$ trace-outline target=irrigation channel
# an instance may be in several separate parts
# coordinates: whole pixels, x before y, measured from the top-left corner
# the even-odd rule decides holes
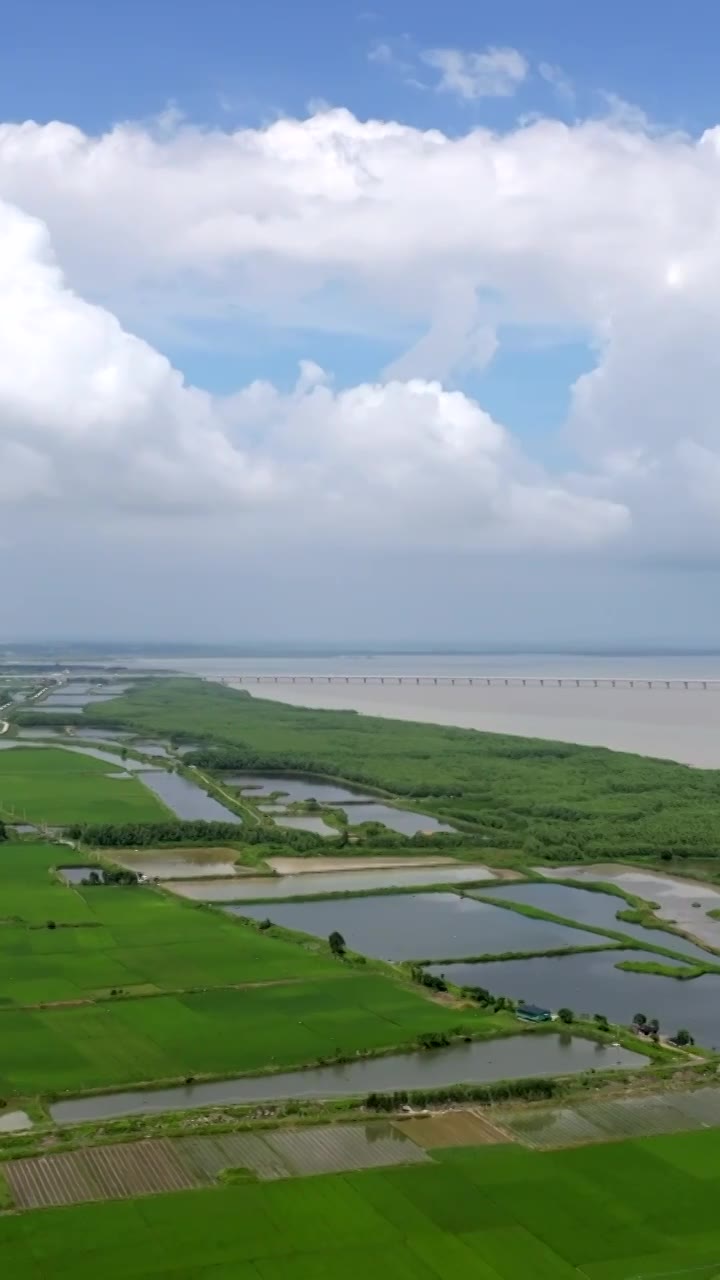
[[[440,1049],[371,1058],[338,1065],[263,1076],[251,1076],[164,1089],[117,1092],[59,1101],[50,1105],[51,1118],[61,1125],[198,1107],[302,1099],[329,1099],[378,1092],[437,1088],[462,1083],[489,1083],[506,1079],[578,1074],[591,1070],[640,1068],[648,1065],[646,1056],[624,1049],[559,1033],[539,1035],[518,1035],[489,1042],[471,1042]]]

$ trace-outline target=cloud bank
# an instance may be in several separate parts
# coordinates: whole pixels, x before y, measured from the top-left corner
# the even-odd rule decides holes
[[[251,536],[348,540],[358,545],[483,550],[614,548],[620,554],[715,555],[720,552],[720,435],[717,425],[720,238],[720,128],[695,139],[655,130],[627,115],[569,125],[547,118],[500,135],[478,128],[455,137],[390,121],[360,121],[345,110],[322,110],[304,120],[281,119],[260,130],[205,131],[170,118],[150,126],[126,124],[98,138],[62,123],[0,126],[0,495],[3,509],[52,511],[59,522],[81,509],[103,519],[201,517]],[[373,383],[341,387],[328,372],[306,365],[291,392],[256,382],[222,398],[187,383],[166,357],[116,318],[146,309],[157,321],[179,315],[191,327],[211,316],[231,325],[233,315],[259,316],[269,328],[291,322],[328,331],[426,332]],[[568,330],[593,346],[597,366],[574,384],[563,432],[576,462],[562,475],[542,466],[461,387],[463,369],[485,367],[514,325],[547,341]],[[505,61],[503,75],[520,77],[520,65]]]

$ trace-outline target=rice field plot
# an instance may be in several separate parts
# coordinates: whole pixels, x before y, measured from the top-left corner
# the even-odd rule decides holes
[[[50,845],[2,842],[0,846],[0,921],[16,920],[29,924],[46,924],[50,919],[58,924],[87,923],[92,917],[87,903],[77,892],[52,878],[51,870],[58,862],[67,861],[66,850]]]
[[[170,1139],[151,1139],[146,1141],[102,1147],[93,1147],[78,1151],[5,1162],[3,1168],[16,1207],[26,1209],[75,1204],[88,1201],[120,1199],[154,1193],[182,1190],[202,1185],[206,1180],[190,1169]]]
[[[600,1129],[606,1137],[621,1138],[641,1137],[687,1130],[698,1126],[673,1103],[672,1097],[652,1096],[607,1100],[598,1100],[576,1108],[578,1115],[583,1116]]]
[[[348,1170],[421,1163],[427,1160],[426,1153],[389,1123],[373,1122],[364,1125],[358,1124],[343,1126],[315,1126],[303,1129],[280,1129],[266,1133],[266,1142],[280,1157],[293,1174],[302,1175],[338,1172]]]
[[[644,1137],[716,1127],[720,1129],[720,1089],[715,1086],[700,1089],[616,1099],[597,1099],[569,1107],[544,1107],[503,1114],[503,1126],[513,1135],[529,1145],[548,1148]]]
[[[227,1076],[293,1066],[374,1049],[390,1048],[412,1042],[420,1032],[444,1030],[458,1025],[458,1011],[438,1006],[382,977],[340,972],[342,976],[239,989],[221,989],[58,1008],[0,1011],[0,1095],[7,1097],[32,1094],[85,1092],[92,1089],[208,1075]]]
[[[407,1137],[424,1149],[503,1143],[513,1140],[509,1134],[478,1111],[474,1110],[459,1109],[441,1113],[435,1113],[425,1117],[414,1117],[393,1123],[398,1133]]]
[[[290,1176],[290,1169],[280,1156],[269,1144],[264,1134],[250,1131],[213,1136],[182,1137],[174,1140],[175,1147],[183,1160],[203,1179],[214,1182],[225,1169],[247,1169],[253,1171],[260,1180],[270,1180]]]
[[[503,1126],[513,1136],[528,1145],[540,1148],[554,1148],[603,1141],[608,1137],[600,1127],[571,1107],[546,1108],[503,1114]]]
[[[720,1133],[710,1131],[553,1152],[532,1151],[516,1144],[439,1150],[422,1164],[210,1187],[136,1199],[0,1216],[0,1265],[11,1280],[97,1280],[161,1280],[327,1280],[340,1272],[348,1280],[472,1280],[655,1280],[664,1272],[682,1280],[709,1280],[717,1273],[720,1250],[719,1193]]]
[[[164,821],[170,811],[135,777],[111,777],[108,764],[88,756],[50,747],[24,747],[19,749],[0,752],[0,817],[60,826],[77,822],[101,822]]]
[[[42,884],[39,891],[45,905],[58,903],[59,913],[91,927],[63,928],[28,928],[21,924],[0,928],[0,1006],[36,1004],[107,996],[113,989],[131,993],[295,979],[305,976],[325,976],[339,973],[337,961],[312,949],[272,937],[224,917],[185,906],[148,888],[113,886],[72,890],[59,885],[52,895]],[[38,861],[39,874],[47,876],[47,853]],[[33,902],[33,889],[28,889],[28,902]],[[56,858],[63,853],[56,849],[50,856]],[[0,845],[0,867],[4,856]]]

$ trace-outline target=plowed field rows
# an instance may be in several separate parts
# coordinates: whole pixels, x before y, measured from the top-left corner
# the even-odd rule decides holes
[[[65,1205],[95,1200],[121,1199],[147,1194],[188,1189],[201,1185],[206,1179],[192,1171],[170,1140],[148,1140],[135,1143],[85,1149],[75,1152],[7,1162],[4,1169],[15,1204],[25,1209]]]
[[[426,1153],[386,1122],[379,1121],[363,1125],[327,1126],[305,1129],[142,1141],[6,1162],[3,1167],[16,1208],[43,1208],[100,1200],[119,1199],[193,1188],[212,1183],[225,1168],[248,1169],[262,1181],[306,1175],[426,1162]]]
[[[277,1130],[267,1135],[267,1140],[293,1173],[300,1175],[337,1172],[423,1162],[427,1158],[422,1150],[388,1123],[375,1123],[344,1126],[321,1126],[299,1130]]]

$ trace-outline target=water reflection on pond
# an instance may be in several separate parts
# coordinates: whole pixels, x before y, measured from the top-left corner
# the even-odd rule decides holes
[[[282,801],[294,802],[315,799],[321,803],[330,803],[358,799],[370,799],[367,794],[354,787],[316,780],[310,775],[273,775],[241,773],[231,773],[222,775],[222,783],[235,786],[250,792],[249,798],[269,796],[275,793],[282,793]]]
[[[554,875],[580,880],[604,881],[616,884],[627,892],[657,903],[657,914],[660,919],[672,922],[720,951],[720,920],[713,920],[707,913],[711,910],[720,908],[720,890],[707,884],[621,865],[611,866],[602,865],[587,867],[568,867],[546,870],[543,874]]]
[[[619,932],[649,945],[654,944],[703,961],[713,961],[712,954],[688,940],[659,929],[651,929],[616,919],[616,913],[627,908],[627,904],[622,898],[609,894],[550,883],[527,883],[494,887],[489,891],[492,896],[531,906],[575,920],[581,926],[586,924]]]
[[[408,835],[437,832],[452,832],[455,828],[430,816],[377,803],[368,804],[342,804],[335,806],[343,810],[347,816],[349,825],[356,825],[367,822],[376,822],[402,834]]]
[[[448,884],[470,882],[492,877],[492,872],[485,867],[466,864],[461,867],[399,868],[290,874],[273,877],[254,876],[243,879],[242,884],[215,882],[204,884],[168,886],[184,896],[206,902],[222,902],[281,899],[297,896],[343,892],[349,893],[388,888],[412,888],[441,883]],[[238,914],[251,914],[243,909]],[[267,908],[261,915],[267,915]]]
[[[59,1123],[73,1123],[205,1106],[301,1098],[333,1098],[373,1092],[437,1088],[458,1083],[484,1083],[507,1079],[646,1066],[647,1058],[627,1050],[559,1034],[545,1034],[541,1036],[521,1035],[488,1042],[464,1043],[437,1050],[401,1054],[261,1077],[250,1077],[164,1089],[128,1091],[56,1102],[50,1105],[51,1118]]]
[[[661,976],[623,972],[614,967],[621,961],[653,961],[653,956],[637,951],[618,950],[559,957],[538,957],[526,960],[430,966],[431,972],[444,974],[447,980],[457,984],[481,986],[495,994],[508,996],[555,1010],[564,1006],[579,1012],[604,1014],[610,1021],[628,1026],[638,1011],[659,1020],[662,1031],[672,1035],[680,1028],[687,1028],[698,1042],[707,1048],[720,1047],[720,975],[708,974],[686,981]]]
[[[217,821],[241,825],[242,818],[225,807],[183,776],[162,770],[148,771],[146,766],[142,766],[138,776],[143,783],[151,790],[182,820],[192,820]]]
[[[279,925],[324,937],[337,929],[352,950],[387,960],[478,956],[516,951],[537,951],[566,946],[597,945],[597,936],[567,926],[527,917],[450,893],[417,894],[281,904],[251,908],[227,908],[237,914],[263,918],[267,916]],[[438,869],[435,879],[450,876],[449,870]]]

